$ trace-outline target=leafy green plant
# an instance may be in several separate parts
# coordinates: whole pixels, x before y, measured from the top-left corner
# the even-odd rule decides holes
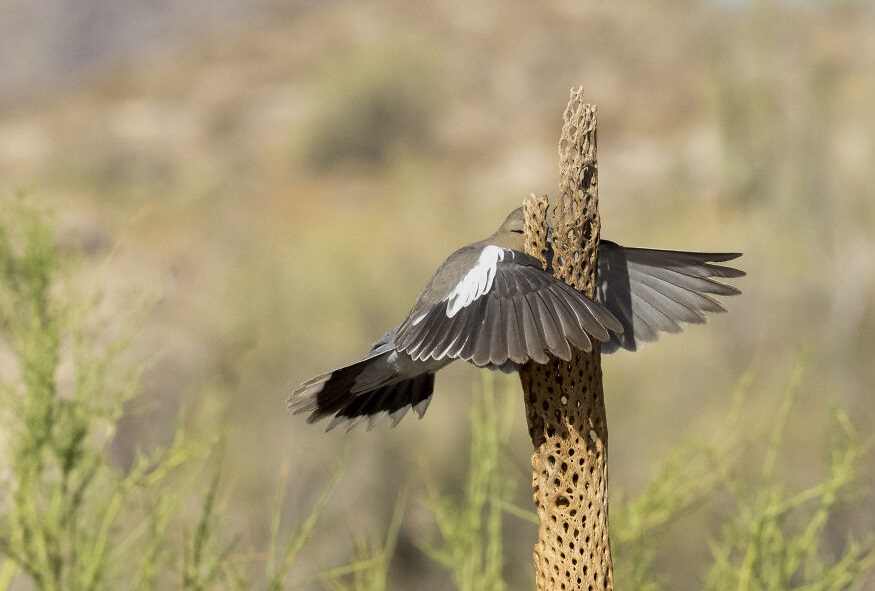
[[[4,352],[7,356],[0,381],[1,420],[4,437],[0,466],[4,489],[11,493],[0,505],[0,554],[4,559],[4,589],[23,577],[43,590],[115,588],[121,579],[131,589],[155,588],[160,582],[158,564],[168,558],[160,545],[175,511],[169,500],[156,501],[137,524],[125,518],[150,496],[145,492],[161,487],[177,467],[193,459],[199,451],[180,430],[168,449],[139,457],[126,473],[111,465],[104,448],[114,435],[125,403],[136,393],[137,371],[122,370],[116,360],[127,344],[127,335],[113,339],[94,333],[93,299],[76,297],[77,290],[63,273],[74,264],[54,244],[51,227],[20,197],[5,203],[0,221],[0,319]]]
[[[45,590],[155,589],[170,586],[186,589],[245,588],[225,560],[233,546],[221,542],[215,503],[219,485],[218,470],[200,500],[201,512],[190,535],[185,533],[183,503],[213,445],[193,441],[180,426],[168,447],[139,455],[126,470],[114,465],[106,449],[116,434],[125,404],[138,392],[138,371],[118,361],[133,333],[115,318],[109,324],[96,317],[97,295],[83,294],[72,272],[78,266],[74,255],[64,255],[54,243],[52,226],[20,196],[4,201],[0,222],[0,330],[4,363],[0,386],[0,421],[4,438],[0,451],[0,479],[10,495],[0,503],[0,558],[3,562],[0,590],[26,582]],[[192,467],[184,478],[179,468]]]
[[[750,372],[739,381],[732,410],[720,430],[707,442],[690,441],[673,450],[657,474],[642,493],[629,501],[613,504],[611,525],[618,587],[657,591],[663,589],[666,577],[654,566],[654,556],[662,541],[661,533],[686,512],[725,492],[729,493],[736,509],[711,544],[715,561],[706,569],[703,587],[706,591],[787,590],[852,590],[861,588],[875,563],[875,538],[862,541],[847,539],[841,556],[833,557],[824,548],[826,524],[843,496],[854,488],[857,465],[866,449],[844,412],[838,409],[833,412],[833,441],[823,481],[798,492],[788,491],[776,474],[782,440],[799,388],[802,372],[802,363],[794,371],[774,422],[760,472],[752,483],[735,464],[741,457],[750,460],[749,450],[742,450],[745,430],[741,412],[752,382]]]
[[[118,321],[106,326],[95,318],[96,300],[80,293],[69,271],[77,267],[75,257],[63,255],[54,243],[52,227],[21,197],[4,201],[0,221],[0,353],[3,360],[0,392],[0,487],[11,494],[0,499],[0,590],[34,586],[43,590],[165,589],[249,589],[259,585],[271,590],[287,589],[290,569],[310,538],[345,470],[341,463],[312,510],[282,544],[280,529],[282,502],[288,486],[284,477],[276,495],[268,549],[257,561],[264,563],[263,573],[244,573],[235,543],[226,536],[219,496],[223,461],[215,442],[199,442],[186,435],[181,419],[171,445],[137,457],[127,471],[113,464],[106,448],[116,434],[125,405],[138,391],[138,373],[118,361],[132,332],[110,339]],[[361,561],[309,578],[342,589],[344,577],[352,572],[354,589],[383,589],[402,515],[399,505],[384,546],[360,544]],[[212,477],[199,484],[206,467],[212,467]],[[194,496],[195,510],[189,514],[184,505]]]
[[[721,538],[714,546],[715,561],[708,572],[704,587],[708,591],[760,589],[778,591],[796,589],[809,591],[822,590],[851,590],[861,588],[875,563],[875,538],[863,541],[847,539],[841,555],[834,557],[824,550],[825,528],[842,495],[852,489],[857,471],[856,467],[866,448],[845,413],[836,407],[833,412],[833,436],[824,480],[799,492],[790,492],[774,477],[781,443],[797,392],[802,373],[801,365],[794,374],[770,435],[770,442],[758,477],[751,488],[725,476],[721,483],[732,492],[738,510],[723,529]]]
[[[470,419],[472,430],[469,465],[462,499],[455,499],[441,494],[432,485],[427,502],[433,511],[440,539],[423,544],[422,549],[434,561],[448,569],[457,588],[464,591],[503,590],[507,588],[502,572],[504,563],[502,529],[504,507],[509,505],[512,483],[500,467],[501,448],[507,437],[506,428],[503,432],[499,409],[494,396],[493,375],[483,372],[482,395],[475,397]]]
[[[398,539],[404,513],[402,498],[396,503],[390,523],[384,541],[379,539],[369,540],[361,535],[357,537],[357,547],[358,559],[351,564],[322,572],[317,575],[318,579],[322,581],[326,588],[336,591],[386,591],[390,564]]]
[[[275,498],[266,569],[267,588],[271,591],[279,591],[285,588],[285,583],[289,572],[299,553],[311,538],[318,521],[323,514],[334,491],[339,483],[344,471],[342,463],[338,467],[329,483],[323,490],[316,502],[314,509],[304,521],[300,523],[296,530],[287,541],[281,553],[280,551],[279,535],[282,512],[282,503],[285,492],[289,469],[287,465],[283,471],[283,482]]]

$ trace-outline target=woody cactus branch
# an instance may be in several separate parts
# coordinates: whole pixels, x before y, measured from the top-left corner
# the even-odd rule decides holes
[[[573,349],[570,361],[553,358],[543,366],[529,362],[519,371],[525,399],[528,426],[534,449],[532,457],[533,495],[540,523],[538,540],[533,550],[538,591],[582,589],[589,591],[614,589],[608,527],[607,466],[607,426],[604,403],[599,343],[594,341],[590,353]],[[592,298],[595,293],[600,224],[598,209],[598,175],[596,153],[596,106],[584,104],[582,87],[573,89],[566,109],[559,147],[560,165],[560,194],[553,209],[554,229],[552,240],[554,274]],[[546,264],[548,213],[547,197],[532,197],[525,202],[526,251]]]

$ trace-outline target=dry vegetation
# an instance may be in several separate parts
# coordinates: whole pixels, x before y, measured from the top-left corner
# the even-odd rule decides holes
[[[864,443],[875,435],[875,166],[875,11],[865,2],[756,3],[659,1],[604,4],[489,2],[461,10],[444,2],[324,2],[267,11],[233,26],[115,66],[91,84],[0,112],[0,191],[8,197],[20,189],[55,216],[62,249],[86,253],[78,271],[104,294],[103,313],[158,298],[120,363],[148,367],[110,447],[114,464],[130,470],[138,451],[171,444],[181,415],[193,437],[222,437],[223,462],[214,505],[240,571],[264,573],[272,529],[283,540],[309,515],[343,455],[346,473],[295,562],[288,580],[307,583],[309,575],[393,548],[389,588],[445,589],[453,579],[422,548],[439,555],[439,530],[424,491],[461,489],[469,478],[467,418],[476,371],[464,366],[441,374],[434,402],[422,423],[408,417],[397,429],[329,433],[286,415],[283,400],[301,380],[357,357],[407,310],[430,271],[457,245],[479,238],[528,193],[556,191],[556,142],[569,86],[583,84],[600,113],[601,206],[605,237],[630,245],[744,252],[744,295],[729,302],[730,313],[631,355],[622,352],[604,361],[611,437],[611,487],[617,500],[647,490],[665,456],[685,442],[707,440],[724,431],[738,376],[752,375],[723,464],[728,472],[665,524],[642,562],[661,573],[668,589],[701,589],[715,549],[708,545],[743,505],[727,483],[755,481],[790,378],[801,358],[805,367],[771,477],[792,493],[829,481],[835,405],[844,409]],[[529,508],[528,453],[521,403],[513,381],[499,383],[497,405],[509,422],[500,462],[512,483],[503,502]],[[875,531],[875,513],[863,494],[851,494],[833,507],[822,529],[825,555],[841,555],[848,536]],[[512,589],[531,588],[530,557],[535,527],[524,519],[504,517],[504,573]],[[855,476],[852,492],[875,485],[870,453]],[[279,516],[272,500],[284,489]],[[203,468],[205,488],[214,471]]]

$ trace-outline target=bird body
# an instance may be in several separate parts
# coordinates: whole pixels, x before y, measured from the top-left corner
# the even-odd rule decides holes
[[[543,270],[540,261],[524,252],[523,208],[512,212],[493,235],[457,250],[440,266],[421,293],[405,320],[375,343],[368,355],[358,362],[304,382],[289,398],[288,405],[294,414],[309,412],[309,423],[333,416],[328,429],[346,421],[348,430],[367,417],[370,427],[385,415],[395,424],[412,408],[421,418],[431,400],[436,372],[458,358],[479,367],[510,372],[526,362],[546,363],[551,355],[569,361],[573,348],[592,351],[592,339],[600,340],[602,353],[623,348],[636,351],[645,341],[655,340],[660,332],[679,332],[683,323],[704,323],[706,313],[726,310],[712,295],[734,295],[741,292],[712,278],[741,277],[743,271],[715,264],[741,256],[734,253],[695,253],[622,247],[609,241],[601,241],[598,254],[598,281],[595,301]]]

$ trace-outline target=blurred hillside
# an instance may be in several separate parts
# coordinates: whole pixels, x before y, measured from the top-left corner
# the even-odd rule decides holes
[[[753,434],[773,416],[797,358],[808,359],[799,405],[788,430],[788,461],[779,468],[791,482],[806,484],[819,476],[832,404],[846,407],[865,438],[875,420],[875,166],[875,11],[867,2],[750,3],[667,0],[601,4],[557,0],[548,3],[486,2],[464,8],[438,1],[227,2],[216,20],[189,9],[158,17],[154,37],[133,5],[111,13],[99,3],[75,18],[105,20],[117,34],[67,75],[64,37],[47,34],[17,55],[58,78],[31,86],[7,64],[0,74],[8,83],[0,111],[0,192],[22,191],[56,213],[62,244],[87,252],[86,263],[107,291],[107,310],[145,296],[159,301],[133,346],[130,362],[150,361],[142,396],[134,403],[113,451],[123,466],[137,449],[169,441],[179,409],[185,407],[194,430],[227,432],[226,473],[234,476],[228,514],[249,545],[262,547],[280,465],[289,464],[292,475],[286,518],[295,524],[322,488],[341,452],[350,455],[350,468],[328,511],[331,530],[316,538],[306,557],[315,570],[344,562],[353,532],[384,529],[399,491],[433,479],[450,487],[463,476],[459,458],[475,369],[453,366],[439,376],[435,400],[422,423],[408,417],[398,428],[327,434],[284,411],[287,393],[308,377],[356,359],[406,312],[431,272],[453,248],[484,236],[529,193],[556,193],[556,143],[569,87],[582,83],[590,101],[599,105],[602,235],[623,244],[708,251],[742,251],[743,296],[726,302],[731,312],[632,354],[605,358],[613,491],[635,492],[646,482],[664,451],[691,435],[705,436],[723,421],[736,378],[749,368],[755,376],[747,411]],[[673,533],[671,552],[658,558],[674,589],[699,589],[697,566],[710,556],[701,540],[720,516],[700,511]],[[441,574],[413,545],[428,525],[423,509],[413,507],[402,532],[396,588],[446,588]],[[529,506],[527,441],[521,399],[514,399],[516,430],[508,454],[518,469],[518,505]],[[506,548],[514,574],[526,573],[535,529],[517,523]],[[833,525],[838,545],[845,530],[875,530],[875,512],[853,506]],[[4,20],[0,33],[43,16],[34,5],[19,3],[23,21]],[[67,35],[85,47],[87,26]]]

